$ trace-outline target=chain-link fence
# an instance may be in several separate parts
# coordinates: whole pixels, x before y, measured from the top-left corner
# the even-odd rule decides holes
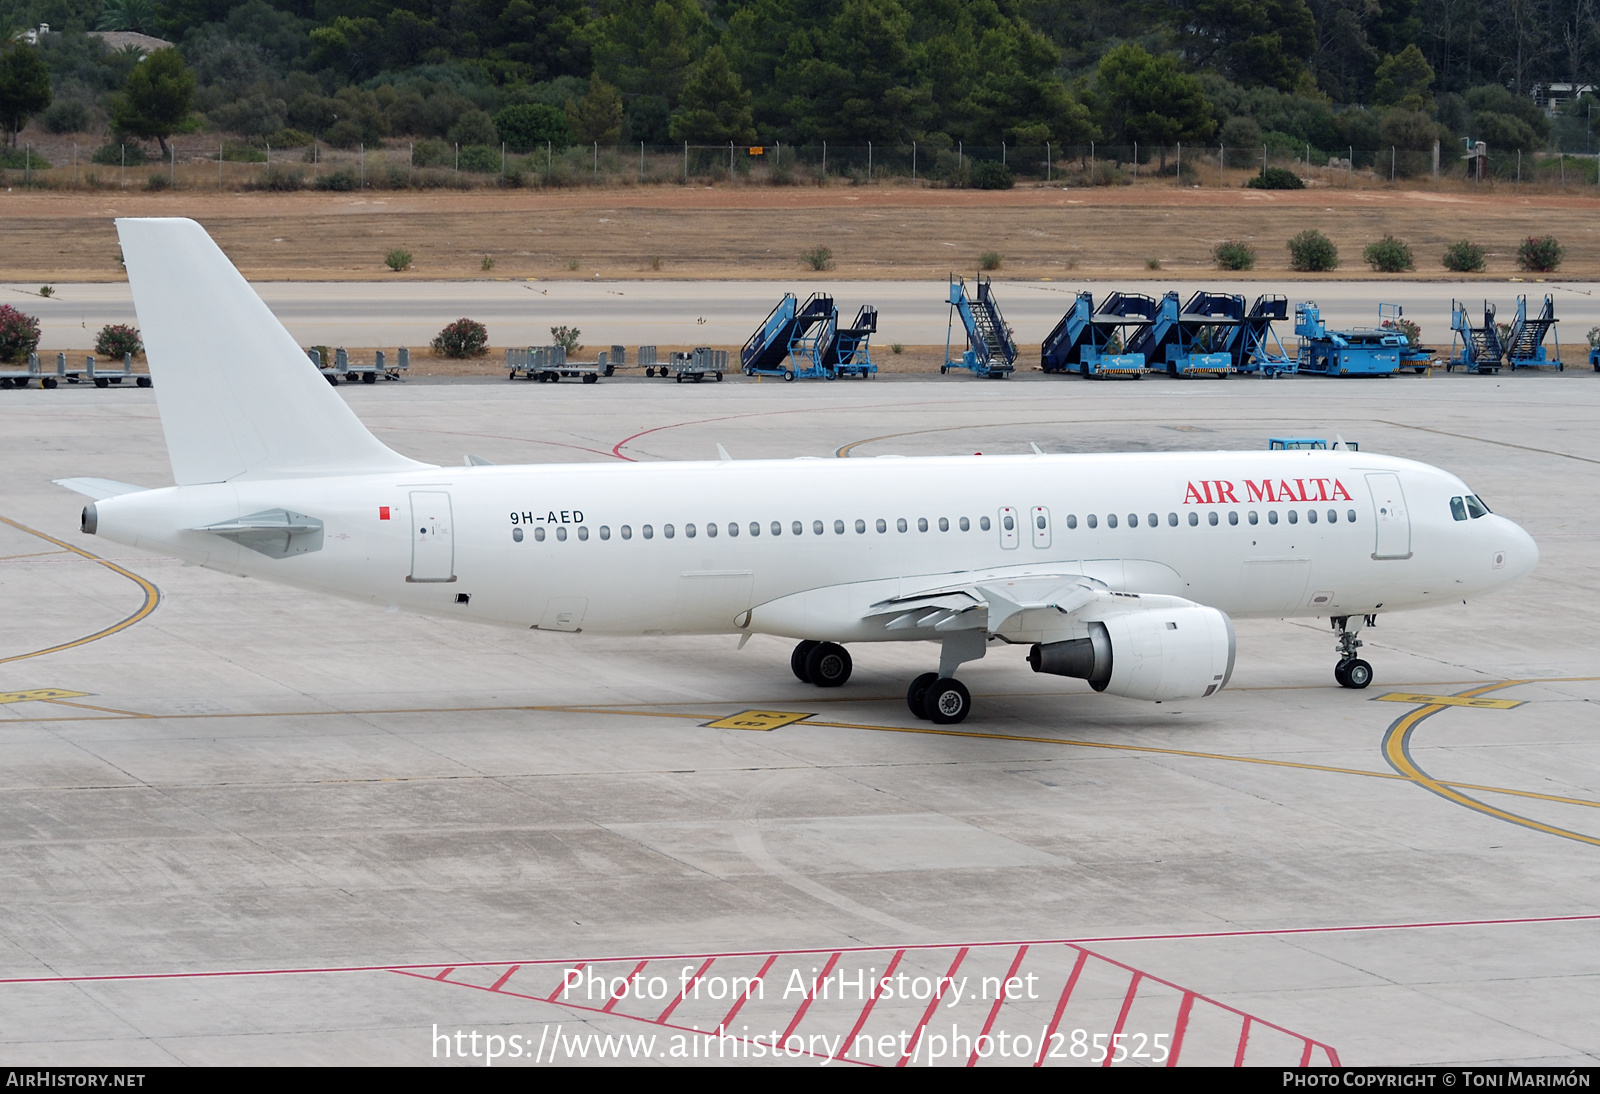
[[[906,183],[987,189],[1024,185],[1109,186],[1162,183],[1187,187],[1291,186],[1360,187],[1424,180],[1464,180],[1562,187],[1597,187],[1597,155],[1490,149],[1481,161],[1451,144],[1428,150],[1293,147],[1285,142],[1253,148],[1198,145],[966,145],[962,143],[749,145],[557,145],[520,149],[419,140],[337,150],[321,144],[286,149],[238,142],[171,138],[166,153],[152,156],[144,145],[113,143],[92,147],[57,141],[0,150],[0,173],[7,185],[102,189],[322,190],[601,186],[738,182],[771,185]]]

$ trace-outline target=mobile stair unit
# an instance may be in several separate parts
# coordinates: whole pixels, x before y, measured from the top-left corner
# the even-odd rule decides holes
[[[837,309],[830,294],[815,293],[801,306],[793,293],[787,293],[740,350],[740,370],[751,376],[777,376],[787,381],[798,379],[832,379],[837,375],[825,361],[826,352],[832,344],[837,326]]]
[[[1170,377],[1183,377],[1207,375],[1225,379],[1233,370],[1232,356],[1224,347],[1230,329],[1237,326],[1236,312],[1242,309],[1242,299],[1201,291],[1195,293],[1180,309],[1178,293],[1169,291],[1161,300],[1150,323],[1138,330],[1128,344],[1128,352],[1141,354],[1150,370],[1164,369]]]
[[[1481,326],[1474,326],[1462,303],[1452,301],[1452,330],[1453,334],[1451,354],[1446,363],[1446,372],[1460,368],[1469,372],[1493,375],[1501,369],[1504,350],[1495,322],[1495,308],[1485,300],[1483,311],[1483,322]]]
[[[947,298],[951,308],[947,334],[946,358],[940,374],[948,373],[952,368],[967,369],[980,378],[1004,379],[1014,371],[1017,353],[1015,344],[999,310],[990,280],[979,274],[976,283],[976,296],[968,296],[965,278],[951,274]],[[964,326],[967,347],[960,357],[952,357],[953,324],[958,314]]]
[[[1564,364],[1559,358],[1559,340],[1553,335],[1557,320],[1554,315],[1553,296],[1547,294],[1540,314],[1530,319],[1527,314],[1526,295],[1518,297],[1517,311],[1505,343],[1505,363],[1510,369],[1554,367],[1558,371],[1564,371]],[[1550,334],[1555,353],[1553,358],[1548,355],[1544,342],[1546,334]]]
[[[1111,293],[1096,311],[1091,292],[1085,291],[1078,293],[1072,306],[1041,344],[1041,367],[1045,373],[1076,372],[1084,378],[1117,376],[1141,378],[1146,370],[1143,354],[1123,352],[1123,348],[1133,334],[1154,316],[1157,304],[1152,298],[1138,294]]]
[[[1401,351],[1408,342],[1402,333],[1381,328],[1354,328],[1342,331],[1330,331],[1320,317],[1320,309],[1314,301],[1295,305],[1295,332],[1298,337],[1297,372],[1336,377],[1361,376],[1392,376],[1400,366]]]
[[[1229,297],[1236,302],[1237,325],[1226,332],[1223,347],[1230,355],[1235,373],[1258,374],[1270,379],[1286,373],[1291,374],[1297,371],[1297,360],[1289,356],[1273,326],[1274,322],[1287,320],[1287,300],[1283,295],[1260,295],[1248,311],[1243,308],[1243,296]]]
[[[878,310],[869,304],[861,307],[850,326],[839,326],[836,311],[831,342],[822,349],[822,364],[837,376],[874,377],[878,369],[870,358],[870,338],[877,330]]]

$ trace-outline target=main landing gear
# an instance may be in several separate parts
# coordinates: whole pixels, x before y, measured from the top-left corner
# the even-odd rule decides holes
[[[800,681],[823,687],[840,687],[850,678],[853,667],[852,658],[844,647],[834,642],[801,641],[791,654],[791,670]]]
[[[1356,650],[1364,644],[1356,636],[1363,626],[1374,626],[1376,616],[1370,614],[1359,618],[1352,628],[1350,617],[1332,617],[1331,624],[1339,633],[1337,647],[1340,658],[1335,667],[1334,674],[1336,681],[1343,687],[1355,690],[1365,689],[1371,682],[1373,677],[1372,666],[1365,660],[1356,656]]]
[[[907,693],[907,706],[916,717],[940,725],[952,725],[964,721],[972,710],[971,692],[952,676],[961,664],[983,658],[988,635],[981,628],[953,632],[942,638],[939,671],[920,674],[912,681]],[[797,644],[791,655],[791,670],[798,680],[824,687],[838,687],[849,679],[853,667],[851,657],[841,644],[806,640]]]

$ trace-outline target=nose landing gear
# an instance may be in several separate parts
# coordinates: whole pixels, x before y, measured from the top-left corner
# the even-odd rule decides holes
[[[1375,616],[1370,614],[1358,619],[1354,626],[1350,626],[1350,617],[1332,617],[1331,624],[1339,633],[1337,647],[1339,658],[1334,670],[1335,680],[1343,687],[1355,690],[1365,689],[1371,682],[1373,677],[1372,666],[1365,660],[1356,656],[1356,650],[1364,644],[1356,636],[1363,627],[1375,625]]]

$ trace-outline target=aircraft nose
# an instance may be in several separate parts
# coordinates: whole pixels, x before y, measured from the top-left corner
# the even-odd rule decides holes
[[[1525,530],[1507,519],[1507,545],[1503,550],[1504,560],[1496,559],[1497,566],[1505,582],[1515,581],[1531,573],[1538,563],[1540,554],[1537,544]]]

